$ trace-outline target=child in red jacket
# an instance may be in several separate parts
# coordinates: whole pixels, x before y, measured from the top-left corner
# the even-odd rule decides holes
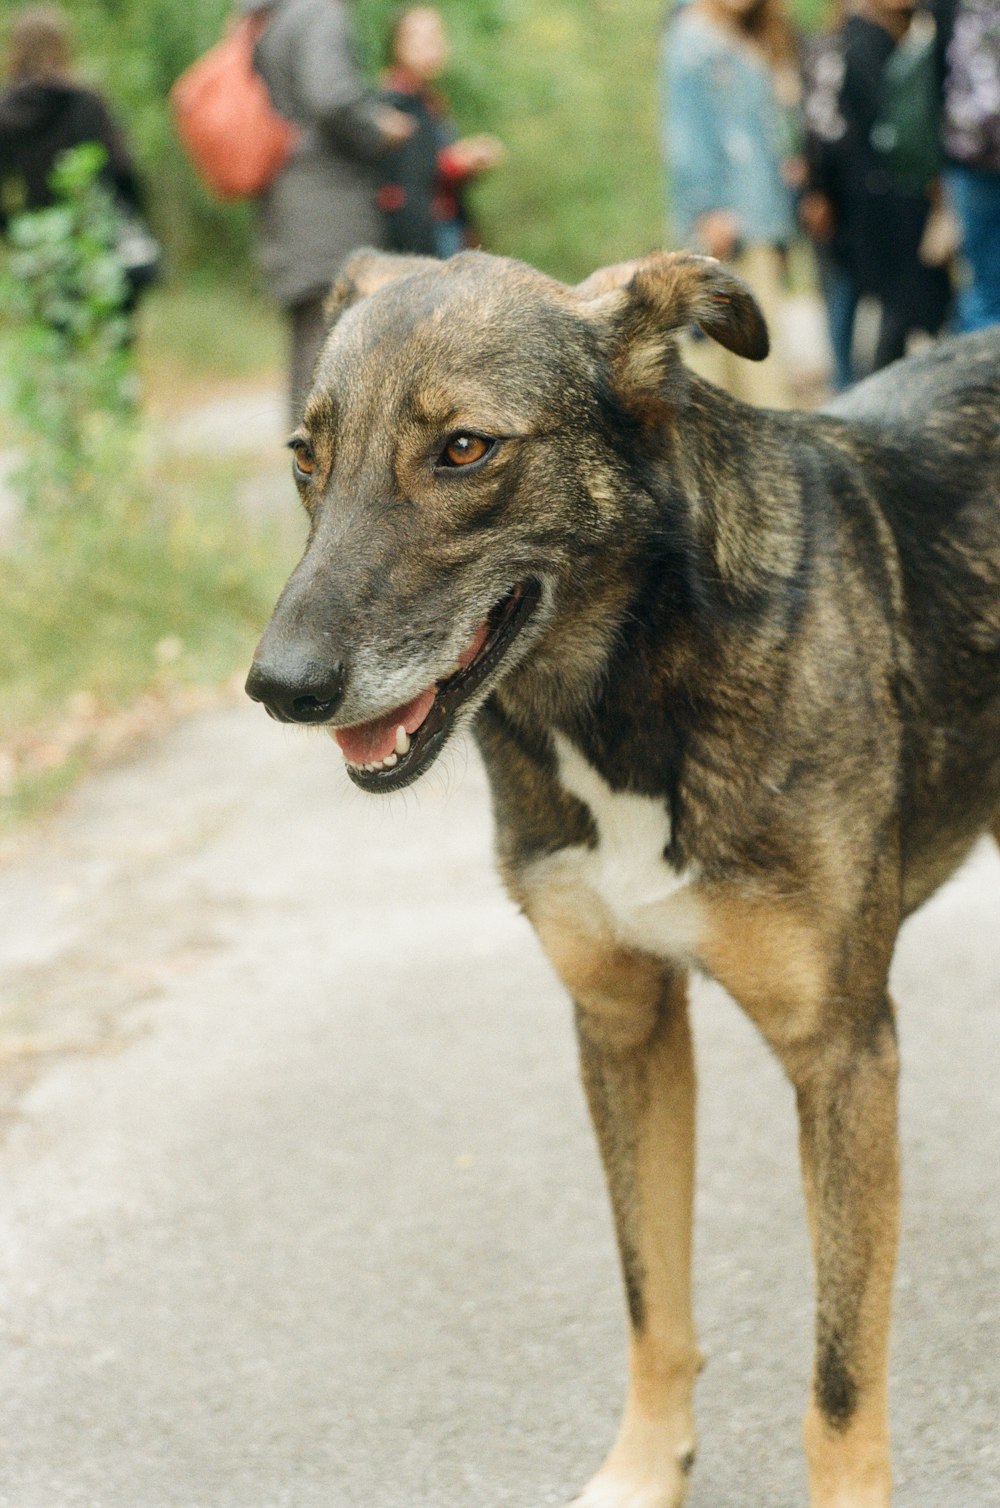
[[[469,243],[468,224],[462,202],[462,190],[471,178],[498,165],[504,155],[501,143],[492,136],[480,135],[459,139],[445,98],[433,85],[448,62],[448,45],[441,14],[431,6],[413,6],[399,14],[389,37],[389,68],[384,81],[382,99],[415,119],[417,127],[409,139],[383,159],[378,202],[386,217],[388,245],[394,250],[448,258]]]

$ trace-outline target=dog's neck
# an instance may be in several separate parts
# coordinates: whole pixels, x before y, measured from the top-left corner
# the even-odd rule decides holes
[[[667,411],[647,439],[650,457],[645,486],[619,498],[614,547],[583,568],[564,602],[559,601],[537,646],[496,693],[506,718],[525,727],[553,726],[578,739],[599,724],[605,742],[600,763],[615,764],[614,729],[635,742],[635,708],[643,707],[650,738],[659,750],[680,742],[697,693],[699,716],[704,716],[706,665],[717,663],[730,687],[736,682],[759,686],[780,646],[791,583],[803,572],[810,521],[801,503],[801,481],[790,458],[789,432],[801,421],[750,409],[695,378],[682,410]],[[762,428],[775,431],[775,444],[762,444]]]
[[[715,614],[727,605],[744,607],[747,597],[784,591],[801,566],[805,519],[797,457],[797,434],[816,425],[809,416],[757,410],[693,376],[683,407],[666,410],[656,473],[660,509],[680,508],[688,526],[693,570],[700,578],[700,596]]]

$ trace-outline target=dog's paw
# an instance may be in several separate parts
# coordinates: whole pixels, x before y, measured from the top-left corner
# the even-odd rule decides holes
[[[617,1440],[600,1469],[569,1508],[681,1508],[686,1495],[689,1477],[695,1460],[695,1433],[690,1408],[686,1406],[654,1417],[629,1402],[626,1408]]]
[[[688,1477],[693,1461],[693,1450],[684,1453],[678,1461],[669,1463],[667,1469],[653,1476],[606,1467],[597,1474],[578,1497],[570,1504],[568,1508],[681,1508],[687,1491]]]

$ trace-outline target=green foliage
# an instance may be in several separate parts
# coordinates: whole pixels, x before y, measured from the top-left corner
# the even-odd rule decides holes
[[[82,506],[97,491],[109,465],[119,460],[130,428],[128,326],[124,311],[129,288],[114,251],[118,224],[110,197],[97,179],[106,156],[102,148],[89,143],[64,154],[51,177],[57,201],[51,208],[16,215],[8,230],[12,249],[0,282],[0,308],[8,323],[7,360],[13,414],[24,436],[28,460],[13,478],[36,525],[69,507]]]
[[[53,178],[55,206],[14,218],[0,290],[12,436],[25,459],[13,479],[26,505],[13,538],[4,540],[0,567],[0,827],[59,793],[84,769],[104,722],[139,697],[201,682],[218,683],[245,659],[290,562],[288,549],[249,526],[236,505],[237,467],[153,462],[132,396],[134,377],[124,308],[128,287],[114,251],[119,220],[98,179],[104,151],[88,145],[65,155]],[[209,321],[204,299],[200,306],[202,327]],[[81,723],[80,703],[91,709]]]

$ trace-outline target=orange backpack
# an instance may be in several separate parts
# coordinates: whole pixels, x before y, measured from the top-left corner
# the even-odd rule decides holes
[[[248,16],[237,22],[216,45],[192,64],[171,87],[170,98],[175,129],[198,174],[213,193],[221,199],[257,198],[273,182],[291,153],[298,136],[297,128],[275,110],[263,78],[253,68],[254,47],[266,23],[259,16]]]

